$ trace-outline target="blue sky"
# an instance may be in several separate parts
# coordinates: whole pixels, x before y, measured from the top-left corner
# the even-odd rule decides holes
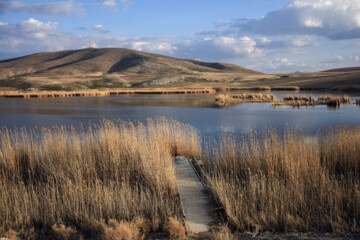
[[[90,47],[122,47],[151,52],[182,58],[191,58],[205,61],[233,63],[256,70],[269,73],[274,72],[315,71],[341,67],[360,66],[360,0],[155,0],[63,0],[59,1],[51,0],[0,0],[0,59],[15,57],[37,52],[55,51]]]

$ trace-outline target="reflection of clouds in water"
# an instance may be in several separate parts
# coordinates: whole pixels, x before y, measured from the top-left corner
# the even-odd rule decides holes
[[[0,99],[0,123],[0,127],[5,125],[11,128],[15,126],[31,128],[35,126],[50,126],[54,124],[76,125],[85,124],[91,119],[92,123],[104,119],[119,119],[137,121],[144,121],[149,117],[163,116],[187,123],[200,130],[203,135],[215,136],[224,131],[237,134],[242,132],[246,133],[251,130],[261,131],[271,128],[275,128],[280,131],[284,129],[287,123],[290,127],[298,126],[311,135],[318,129],[331,125],[358,124],[360,117],[360,108],[354,105],[343,106],[335,111],[322,106],[294,109],[288,106],[281,107],[274,109],[271,104],[255,104],[247,103],[223,108],[219,107],[213,107],[215,95],[166,95],[153,98],[146,96],[137,96],[86,98],[30,99]],[[292,92],[282,92],[283,95],[292,95],[297,94]]]

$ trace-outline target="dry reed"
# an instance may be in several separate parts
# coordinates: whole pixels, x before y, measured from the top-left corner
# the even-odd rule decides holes
[[[171,217],[170,217],[167,223],[164,228],[171,240],[172,239],[186,239],[186,233],[185,228],[181,222],[175,218]]]
[[[55,224],[63,224],[66,230],[70,227],[79,230],[84,236],[104,234],[106,229],[99,222],[109,223],[110,219],[115,219],[120,222],[130,222],[140,217],[149,224],[149,230],[158,230],[170,216],[181,216],[178,202],[172,157],[176,155],[196,155],[200,158],[201,148],[198,131],[189,126],[162,117],[154,120],[148,119],[145,125],[141,123],[104,121],[86,128],[82,127],[77,128],[60,126],[49,129],[15,130],[1,129],[0,134],[0,237],[11,229],[20,231],[22,227],[39,229],[48,234]],[[107,233],[119,231],[125,227],[115,227]]]
[[[206,169],[210,177],[210,189],[213,195],[224,208],[229,222],[234,228],[241,232],[254,231],[265,231],[282,232],[295,231],[306,232],[310,231],[321,232],[360,232],[360,128],[342,127],[344,128],[329,129],[325,132],[317,134],[316,138],[309,138],[298,130],[288,130],[283,134],[272,131],[260,134],[252,132],[240,139],[232,135],[224,135],[216,144],[208,146],[204,154]]]
[[[240,103],[257,103],[272,102],[276,100],[276,96],[272,94],[248,94],[244,93],[242,94],[234,95],[222,94],[218,95],[215,100],[217,103],[223,105],[223,104]]]
[[[215,145],[209,143],[202,154],[199,132],[190,126],[162,118],[150,119],[144,124],[140,123],[104,121],[100,124],[77,128],[60,126],[49,129],[15,130],[1,129],[0,134],[0,237],[20,237],[26,239],[35,239],[44,234],[54,239],[79,239],[83,238],[102,239],[141,239],[149,232],[176,225],[179,236],[183,236],[181,224],[170,217],[181,218],[174,173],[173,156],[180,155],[203,157],[208,175],[211,193],[224,208],[228,223],[239,232],[254,231],[349,232],[360,233],[360,127],[342,127],[320,132],[312,139],[297,130],[287,130],[282,134],[272,131],[259,134],[252,132],[240,139],[228,134],[223,136]],[[217,238],[231,238],[231,234],[225,231],[215,234]]]
[[[334,107],[338,108],[343,104],[350,104],[351,100],[350,96],[346,96],[346,95],[342,97],[338,96],[337,97],[331,96],[320,96],[316,101],[316,98],[311,96],[290,96],[290,95],[283,98],[283,101],[274,101],[273,104],[275,106],[288,105],[296,107],[305,106],[309,106],[326,105],[330,107]]]

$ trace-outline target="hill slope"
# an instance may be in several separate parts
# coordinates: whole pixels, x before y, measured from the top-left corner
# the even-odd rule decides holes
[[[66,90],[112,88],[135,87],[184,87],[188,88],[215,87],[245,87],[268,86],[272,87],[281,86],[297,86],[303,89],[322,90],[337,90],[360,91],[360,68],[353,68],[335,69],[322,72],[306,73],[272,74],[265,74],[254,71],[232,64],[203,62],[194,60],[173,58],[161,55],[120,48],[104,48],[100,49],[88,48],[86,49],[61,51],[59,52],[39,53],[17,58],[0,61],[0,90],[15,90],[20,89],[37,90]]]
[[[0,61],[0,79],[5,79],[10,77],[27,76],[48,76],[71,75],[81,75],[96,74],[100,75],[117,73],[122,74],[158,74],[165,73],[169,74],[173,73],[192,74],[199,72],[228,72],[251,73],[255,73],[254,71],[230,64],[218,63],[209,63],[192,60],[186,60],[173,58],[160,55],[119,48],[105,48],[101,49],[87,48],[88,49],[61,51],[61,52],[42,53],[34,54],[18,58]]]

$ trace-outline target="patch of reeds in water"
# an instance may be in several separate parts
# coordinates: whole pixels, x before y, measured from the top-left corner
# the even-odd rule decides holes
[[[284,97],[283,101],[277,101],[273,102],[273,106],[279,106],[283,105],[296,106],[298,107],[303,106],[309,106],[326,105],[330,107],[333,107],[338,108],[343,104],[350,104],[351,100],[349,96],[346,96],[346,95],[342,97],[338,96],[334,97],[335,96],[320,96],[317,100],[315,97],[309,96],[293,96],[289,95],[285,97]]]
[[[55,232],[105,239],[112,234],[124,239],[119,232],[130,232],[135,236],[140,236],[142,231],[146,232],[159,229],[168,221],[169,217],[181,217],[177,195],[172,156],[177,155],[201,155],[201,146],[198,132],[190,126],[162,118],[154,120],[150,119],[144,124],[140,123],[104,121],[102,123],[85,128],[66,127],[62,126],[39,130],[15,130],[1,129],[0,134],[0,237],[12,231],[27,235],[21,229],[36,229],[32,233],[37,239],[40,230],[45,234],[50,235]],[[54,224],[62,224],[59,228]]]
[[[225,94],[221,94],[217,96],[215,100],[216,102],[217,103],[221,105],[235,103],[257,103],[272,102],[276,100],[276,96],[272,94],[249,94],[244,93],[240,94],[234,95]]]
[[[360,127],[342,127],[319,132],[315,138],[309,138],[299,130],[288,130],[282,134],[275,131],[270,131],[260,134],[253,131],[240,139],[230,134],[223,135],[216,144],[208,146],[203,156],[205,160],[206,170],[210,177],[210,190],[217,200],[224,208],[229,224],[240,232],[256,231],[289,232],[294,231],[299,232],[345,232],[360,233]]]

